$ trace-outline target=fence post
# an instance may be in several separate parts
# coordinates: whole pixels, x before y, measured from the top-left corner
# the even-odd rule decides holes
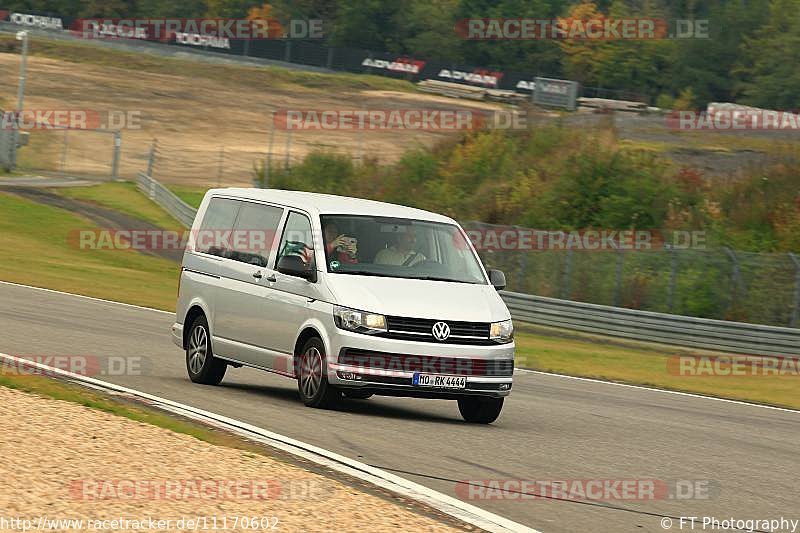
[[[729,304],[728,311],[734,309],[737,303],[740,281],[740,272],[738,260],[734,251],[727,247],[723,247],[723,249],[731,260],[733,268],[731,283],[732,283],[732,292],[731,299]]]
[[[572,264],[573,254],[573,250],[570,246],[566,252],[565,267],[562,281],[561,292],[561,299],[569,299]]]
[[[116,181],[118,179],[119,169],[119,165],[121,146],[121,134],[119,130],[113,132],[113,141],[114,143],[112,159],[112,168],[111,177],[112,181]]]
[[[63,177],[65,174],[65,170],[68,151],[68,134],[69,130],[67,127],[64,131],[63,145],[61,162],[60,169],[60,173]]]
[[[155,159],[157,151],[157,139],[153,139],[150,150],[148,158],[147,174],[148,178],[153,176],[154,166]]]
[[[221,185],[221,179],[223,174],[224,156],[224,146],[222,146],[220,150],[219,157],[218,165],[217,184],[218,189]]]
[[[793,253],[789,252],[788,255],[794,264],[796,269],[795,290],[795,301],[790,323],[789,327],[797,327],[800,319],[800,259]]]
[[[334,49],[333,47],[329,47],[328,49],[326,65],[329,70],[331,70],[333,65]]]
[[[674,247],[670,247],[671,265],[667,304],[668,313],[672,313],[673,311],[675,288],[676,290],[677,264],[677,251]]]
[[[621,297],[621,289],[623,269],[624,259],[624,253],[621,248],[617,250],[617,256],[615,278],[615,285],[613,299],[613,307],[620,307]]]
[[[289,170],[290,162],[290,155],[291,143],[292,131],[287,120],[287,126],[286,131],[287,133],[285,145],[285,155],[284,168]]]
[[[285,48],[284,61],[287,62],[291,62],[291,40],[285,40]]]
[[[245,39],[243,47],[243,55],[244,57],[248,57],[249,48],[249,44],[250,40],[249,39]]]
[[[274,109],[271,113],[271,126],[268,145],[268,150],[266,156],[264,168],[264,177],[262,187],[264,188],[268,188],[270,183],[274,141],[276,125],[275,120],[275,113]]]

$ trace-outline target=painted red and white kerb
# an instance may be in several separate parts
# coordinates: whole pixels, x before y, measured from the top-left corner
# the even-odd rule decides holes
[[[74,35],[87,39],[112,39],[117,38],[162,41],[174,40],[179,43],[206,46],[217,48],[231,48],[230,41],[235,40],[294,39],[320,39],[324,37],[323,24],[322,19],[293,19],[284,24],[273,18],[239,19],[217,18],[183,19],[169,19],[135,18],[131,19],[113,18],[97,18],[93,19],[78,19],[69,26]]]
[[[671,248],[690,248],[701,249],[706,247],[706,235],[704,231],[621,230],[609,229],[598,229],[567,231],[551,230],[541,230],[508,226],[498,226],[490,228],[464,229],[476,251],[559,251],[564,250],[587,251],[641,251]],[[460,237],[456,237],[456,246],[463,245],[460,241]]]
[[[406,57],[400,57],[394,60],[389,60],[366,58],[362,61],[362,66],[399,73],[416,75],[421,72],[425,65],[425,61],[415,59]]]
[[[80,501],[139,500],[193,500],[214,501],[323,500],[331,498],[336,491],[335,487],[321,480],[311,479],[303,480],[255,479],[79,479],[70,482],[68,489],[71,499]]]
[[[53,355],[31,354],[19,354],[15,360],[5,359],[0,360],[0,375],[15,376],[38,376],[57,377],[61,375],[58,371],[64,371],[83,376],[91,377],[104,376],[140,376],[146,373],[150,361],[141,356],[108,356],[59,354]]]
[[[670,375],[685,377],[759,377],[800,376],[800,356],[790,357],[746,355],[717,355],[709,356],[675,355],[667,359],[667,371]]]
[[[489,115],[480,111],[460,109],[329,109],[325,110],[313,109],[281,109],[274,114],[274,125],[277,129],[290,130],[324,131],[345,130],[389,131],[398,130],[439,131],[451,130],[453,131],[478,129],[486,125]]]
[[[713,131],[722,132],[756,130],[800,132],[800,116],[797,112],[769,110],[731,104],[710,104],[705,112],[693,111],[673,111],[666,116],[666,124],[669,129],[680,131]]]
[[[648,478],[611,479],[554,479],[550,480],[528,479],[480,479],[459,481],[455,487],[455,493],[461,500],[499,500],[522,501],[545,500],[588,501],[604,502],[617,501],[633,501],[637,502],[671,500],[709,500],[715,498],[718,492],[717,485],[713,480],[677,480],[671,481]]]
[[[668,24],[664,19],[644,18],[600,18],[578,19],[572,18],[550,19],[520,18],[471,18],[458,21],[455,26],[455,31],[461,38],[469,40],[564,40],[568,39],[589,40],[628,40],[663,39],[669,35]]]

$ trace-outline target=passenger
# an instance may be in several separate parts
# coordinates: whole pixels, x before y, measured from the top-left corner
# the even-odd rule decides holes
[[[374,262],[377,264],[402,266],[413,266],[426,260],[426,257],[421,253],[415,250],[416,242],[416,230],[412,227],[408,227],[405,232],[397,233],[395,239],[395,243],[391,246],[381,250],[376,254]]]

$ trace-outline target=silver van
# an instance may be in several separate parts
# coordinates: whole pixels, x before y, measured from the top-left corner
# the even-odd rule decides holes
[[[502,271],[485,270],[463,229],[452,218],[421,210],[387,203],[329,195],[278,190],[229,188],[208,190],[201,204],[189,236],[182,266],[173,339],[185,351],[188,374],[193,383],[220,384],[228,367],[250,366],[296,379],[301,400],[311,407],[332,407],[343,398],[365,399],[375,394],[457,400],[461,416],[468,422],[491,423],[500,415],[504,399],[511,391],[515,348],[510,313],[497,292],[506,285]]]

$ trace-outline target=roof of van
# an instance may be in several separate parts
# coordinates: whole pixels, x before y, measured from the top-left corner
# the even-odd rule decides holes
[[[240,198],[264,201],[302,209],[315,215],[326,214],[363,215],[405,218],[448,223],[456,223],[450,217],[427,211],[395,204],[364,199],[327,194],[275,189],[245,188],[222,188],[208,190],[209,194],[219,194],[233,196]]]

